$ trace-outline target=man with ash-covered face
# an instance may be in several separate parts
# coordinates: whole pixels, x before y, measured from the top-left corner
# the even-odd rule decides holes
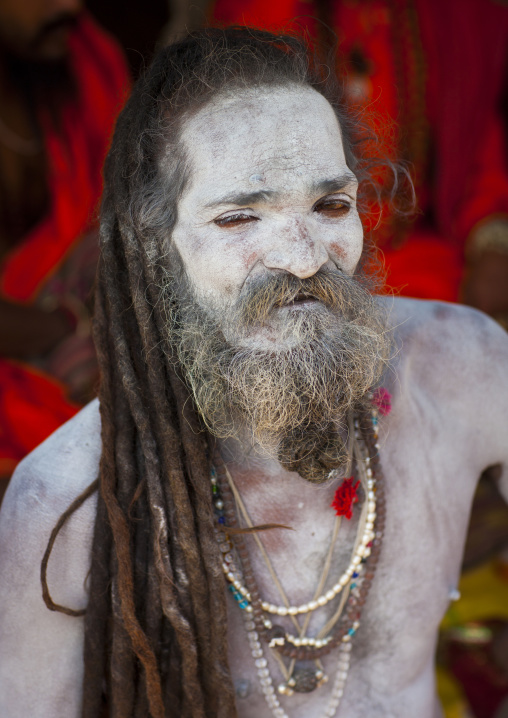
[[[507,335],[485,316],[462,307],[373,296],[355,196],[363,164],[353,150],[355,133],[325,68],[308,64],[305,48],[295,40],[249,30],[206,31],[160,52],[122,113],[107,164],[102,220],[102,258],[97,285],[95,332],[102,374],[99,402],[90,405],[22,462],[6,495],[0,522],[0,714],[9,718],[53,716],[210,716],[251,718],[329,716],[434,718],[441,715],[435,694],[433,661],[438,623],[456,591],[470,504],[479,473],[491,466],[506,488],[508,380],[502,368],[508,356]]]

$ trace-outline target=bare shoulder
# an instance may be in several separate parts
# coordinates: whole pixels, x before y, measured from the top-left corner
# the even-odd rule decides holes
[[[17,468],[8,487],[0,513],[0,539],[12,544],[18,529],[22,532],[24,547],[27,540],[37,542],[47,536],[47,527],[51,530],[60,516],[78,495],[97,478],[101,447],[98,402],[94,401],[77,414],[74,418],[61,427],[22,461]],[[75,528],[86,529],[91,517],[95,515],[95,502],[93,499],[76,514]]]
[[[423,301],[397,298],[388,300],[390,323],[394,330],[394,388],[405,400],[404,407],[418,405],[418,415],[427,422],[431,421],[451,445],[470,446],[482,469],[493,464],[508,465],[508,444],[507,440],[508,410],[508,335],[500,326],[483,313],[468,307],[440,302]]]
[[[499,379],[496,392],[503,386],[508,389],[508,378],[505,369],[508,358],[508,334],[495,322],[482,312],[466,306],[442,302],[398,298],[388,301],[391,325],[394,329],[395,346],[403,365],[410,362],[415,380],[420,372],[423,378],[440,383],[444,380],[452,391],[456,385],[460,385],[464,393],[487,390]]]
[[[6,492],[0,513],[0,715],[10,718],[53,716],[57,718],[70,718],[79,713],[82,667],[83,620],[48,610],[42,598],[40,575],[41,561],[52,530],[61,515],[78,495],[97,478],[101,447],[98,402],[93,402],[51,436],[19,465]],[[54,601],[74,609],[83,609],[87,602],[86,577],[89,570],[97,496],[93,495],[69,520],[58,536],[48,566],[48,584]]]

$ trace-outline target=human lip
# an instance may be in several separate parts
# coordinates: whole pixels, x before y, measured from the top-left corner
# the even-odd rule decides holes
[[[312,304],[316,304],[319,300],[311,294],[304,292],[298,292],[298,294],[290,301],[281,306],[283,307],[298,308],[303,308]]]

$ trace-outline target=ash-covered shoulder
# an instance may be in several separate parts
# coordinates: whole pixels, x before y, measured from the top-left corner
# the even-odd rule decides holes
[[[389,313],[389,323],[393,327],[394,345],[391,376],[394,392],[399,398],[405,414],[413,416],[418,426],[428,428],[434,425],[438,435],[447,439],[450,446],[461,446],[470,466],[477,470],[477,475],[488,466],[496,466],[502,469],[498,485],[508,501],[508,443],[507,439],[508,411],[508,333],[484,313],[462,305],[397,298],[386,300]]]
[[[66,509],[98,476],[101,448],[99,402],[94,400],[56,431],[21,462],[14,473],[4,498],[0,512],[0,528],[18,521],[25,525],[27,531],[33,531],[34,525],[42,528],[54,523]],[[88,525],[95,513],[95,497],[92,497],[79,512]]]
[[[98,402],[93,402],[52,435],[19,465],[6,492],[0,512],[0,715],[15,718],[71,717],[80,715],[84,629],[83,618],[71,617],[48,609],[44,601],[41,579],[41,563],[52,532],[59,518],[78,496],[97,478],[101,448]],[[67,521],[58,534],[47,565],[47,588],[54,603],[79,611],[86,608],[88,601],[87,577],[90,567],[97,498],[95,492]]]
[[[393,333],[392,372],[395,384],[403,395],[417,399],[421,406],[433,407],[435,415],[440,415],[442,420],[474,427],[475,431],[486,434],[486,443],[498,442],[499,447],[506,446],[505,433],[499,430],[508,424],[508,333],[489,317],[481,312],[466,306],[433,301],[386,298],[390,326]]]
[[[505,361],[508,357],[508,334],[494,321],[481,311],[463,305],[444,302],[401,298],[384,298],[388,313],[389,325],[393,331],[394,345],[403,358],[408,358],[412,361],[421,361],[432,366],[434,370],[438,369],[438,361],[445,371],[452,365],[457,369],[467,366],[470,371],[477,364],[479,368],[486,362],[491,365],[494,361]]]

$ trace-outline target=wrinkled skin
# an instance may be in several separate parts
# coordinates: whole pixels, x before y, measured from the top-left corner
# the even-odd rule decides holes
[[[437,629],[458,580],[470,508],[477,480],[485,467],[499,464],[501,488],[508,497],[506,426],[508,422],[508,337],[494,322],[472,309],[438,303],[384,298],[395,345],[382,383],[392,394],[392,413],[380,422],[380,450],[387,491],[387,518],[383,549],[353,650],[351,668],[338,718],[436,718],[441,715],[435,694],[433,663]],[[189,124],[189,158],[197,174],[183,194],[174,240],[202,306],[215,313],[234,299],[244,282],[259,273],[286,271],[307,275],[328,264],[348,273],[354,271],[361,247],[352,189],[312,194],[316,183],[347,172],[338,129],[328,108],[306,91],[270,91],[258,118],[249,97],[204,108]],[[40,562],[51,530],[63,510],[96,477],[101,450],[98,405],[94,402],[21,463],[7,492],[0,519],[0,714],[9,718],[78,718],[81,697],[83,621],[47,611],[42,601],[39,580]],[[243,454],[238,442],[221,447],[254,523],[276,522],[291,526],[295,530],[264,533],[263,542],[292,604],[309,601],[320,576],[335,517],[330,506],[336,484],[314,486],[283,470],[275,461]],[[80,609],[88,603],[86,585],[96,501],[91,498],[71,519],[58,538],[49,567],[49,583],[55,601]],[[228,593],[230,662],[238,692],[237,705],[239,718],[269,718],[271,714],[261,693],[238,607]],[[216,189],[220,196],[258,186],[257,174],[265,179],[262,187],[280,191],[276,202],[243,203],[203,213]],[[332,685],[332,681],[313,693],[281,700],[291,718],[321,715]],[[356,531],[355,518],[342,525],[330,575],[336,579],[350,556]],[[261,556],[252,550],[252,562],[262,596],[273,602],[281,602]],[[253,331],[249,341],[261,344],[277,342],[276,333],[260,329]],[[327,608],[312,616],[310,636],[325,623]],[[333,653],[323,661],[332,680],[337,659]],[[282,678],[272,658],[269,662],[276,685]],[[257,219],[236,219],[224,229],[223,218],[238,215]],[[236,114],[241,129],[227,123],[228,113]],[[311,305],[276,311],[314,311]]]

